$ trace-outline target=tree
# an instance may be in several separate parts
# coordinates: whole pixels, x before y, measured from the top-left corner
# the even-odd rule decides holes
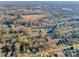
[[[32,38],[29,42],[30,47],[33,47],[33,41]]]
[[[9,32],[7,30],[3,35],[3,39],[5,39],[9,37]]]
[[[28,42],[28,40],[25,35],[22,37],[22,42],[25,44],[29,43]]]
[[[22,38],[22,35],[18,33],[18,42],[21,43],[22,41],[21,36]]]

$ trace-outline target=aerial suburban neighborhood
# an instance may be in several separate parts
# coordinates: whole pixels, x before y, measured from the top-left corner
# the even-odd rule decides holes
[[[44,2],[40,2],[42,1],[36,2],[31,2],[33,1],[28,2],[22,1],[11,2],[11,1],[6,2],[0,1],[0,57],[79,57],[79,11],[79,2],[48,2],[50,1]]]

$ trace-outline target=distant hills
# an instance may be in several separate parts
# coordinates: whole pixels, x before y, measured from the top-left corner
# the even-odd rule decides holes
[[[7,7],[15,5],[18,6],[26,6],[30,5],[31,6],[37,5],[44,6],[42,5],[47,5],[54,8],[74,8],[72,9],[76,8],[74,9],[79,9],[79,1],[0,1],[0,7],[4,6],[5,7],[9,6]]]

